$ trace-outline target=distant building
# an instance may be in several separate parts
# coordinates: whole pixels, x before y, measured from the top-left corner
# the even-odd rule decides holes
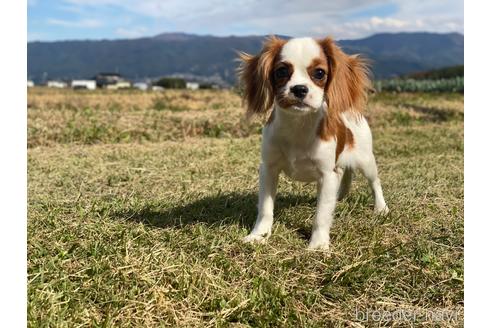
[[[35,86],[34,82],[31,80],[27,80],[27,87],[30,88]]]
[[[152,86],[152,91],[164,91],[164,88],[160,86]]]
[[[47,87],[52,88],[65,88],[67,87],[67,83],[63,81],[48,81],[47,83]]]
[[[95,90],[96,88],[96,81],[94,80],[73,80],[71,83],[71,87],[74,89],[82,89]]]
[[[120,74],[116,73],[98,73],[94,78],[96,81],[97,87],[101,88],[105,88],[109,86],[109,85],[113,85],[123,80],[123,79]]]
[[[186,82],[186,88],[192,90],[198,90],[200,86],[199,83],[193,82]]]
[[[114,84],[109,84],[105,87],[109,90],[127,89],[131,88],[132,84],[128,81],[121,80]]]
[[[140,90],[144,91],[148,90],[149,86],[147,83],[143,82],[137,82],[133,84],[133,87]]]

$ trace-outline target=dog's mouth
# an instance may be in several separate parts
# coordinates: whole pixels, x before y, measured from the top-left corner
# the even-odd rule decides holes
[[[279,107],[290,113],[295,114],[301,114],[310,113],[316,111],[318,108],[309,103],[304,100],[292,97],[277,97],[276,101]]]
[[[312,106],[300,99],[292,97],[279,97],[277,100],[278,105],[283,108],[285,109],[302,110],[307,108],[311,108]]]

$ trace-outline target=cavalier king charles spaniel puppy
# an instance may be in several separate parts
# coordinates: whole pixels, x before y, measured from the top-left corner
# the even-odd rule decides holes
[[[244,89],[243,98],[249,116],[256,114],[270,114],[262,132],[261,163],[259,169],[259,196],[257,220],[250,234],[244,238],[244,242],[262,242],[271,235],[277,185],[280,172],[297,181],[317,183],[317,208],[308,249],[328,250],[330,242],[330,228],[332,224],[337,199],[342,199],[349,190],[354,170],[359,169],[368,180],[374,197],[374,210],[376,214],[385,214],[389,211],[384,199],[375,159],[372,149],[372,134],[367,122],[362,114],[367,98],[367,93],[371,86],[366,63],[360,57],[347,55],[329,38],[318,40],[310,38],[296,38],[285,40],[275,37],[271,37],[266,40],[260,53],[256,55],[240,53],[239,77]]]

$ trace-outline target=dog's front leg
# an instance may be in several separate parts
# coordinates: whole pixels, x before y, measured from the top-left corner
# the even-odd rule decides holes
[[[330,238],[329,234],[333,219],[335,208],[336,206],[337,194],[340,178],[338,174],[332,170],[324,172],[317,185],[318,194],[317,201],[317,209],[311,239],[308,248],[311,249],[315,249],[328,250],[330,242]]]
[[[259,170],[260,176],[259,201],[258,204],[258,216],[254,227],[250,234],[244,238],[244,242],[261,242],[270,236],[273,222],[274,201],[275,199],[277,188],[279,172],[273,165],[262,163]]]

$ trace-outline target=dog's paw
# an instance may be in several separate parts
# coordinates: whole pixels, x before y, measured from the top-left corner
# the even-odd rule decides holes
[[[385,206],[375,207],[374,210],[374,214],[377,215],[385,216],[385,215],[389,214],[389,210],[388,206],[384,205]]]
[[[330,242],[329,236],[322,234],[324,235],[318,234],[313,234],[313,235],[308,246],[308,250],[314,250],[327,251],[329,250]]]
[[[254,234],[252,233],[243,238],[243,242],[246,243],[252,243],[250,244],[257,243],[261,244],[265,243],[268,237],[268,234]]]

